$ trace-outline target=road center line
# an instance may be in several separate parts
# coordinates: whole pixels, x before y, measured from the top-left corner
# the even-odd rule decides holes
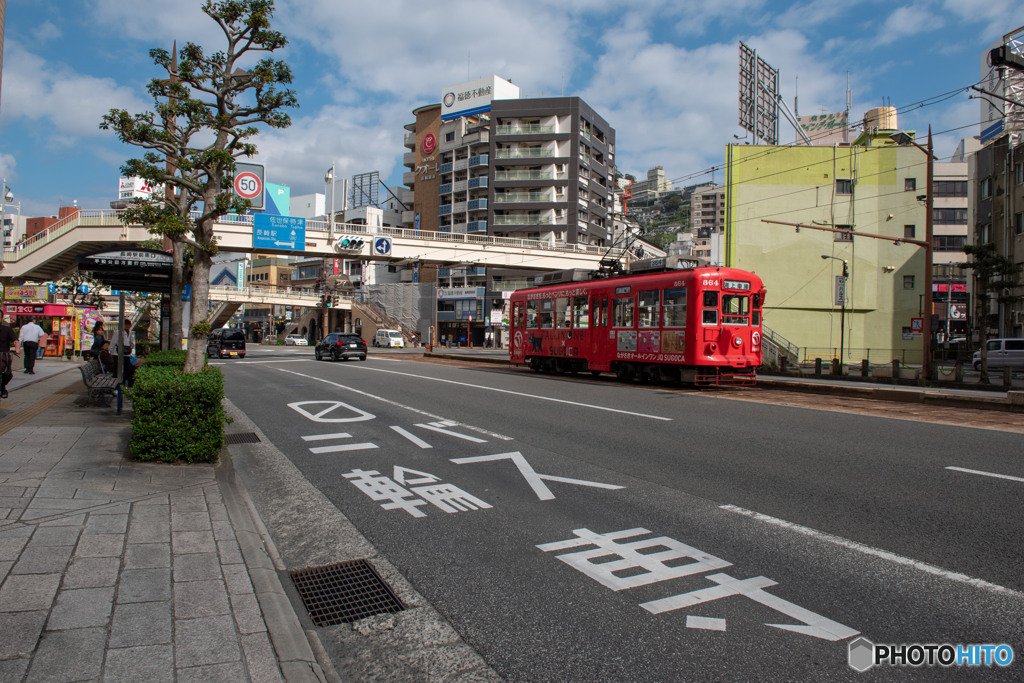
[[[1001,474],[982,471],[951,466],[948,466],[944,469],[996,478],[997,478],[1020,482],[1024,482],[1024,478]]]
[[[756,520],[794,531],[821,540],[877,557],[902,565],[910,567],[950,580],[967,584],[991,592],[1024,599],[1024,593],[979,579],[945,569],[840,537],[732,505],[727,504],[718,506],[724,510],[752,518]]]
[[[673,418],[659,416],[573,401],[486,386],[433,377],[418,375],[410,373],[384,369],[359,367],[358,369],[362,371],[379,372],[426,380],[433,381],[471,388],[524,397],[537,400],[559,403],[597,410],[663,421],[672,421]]]

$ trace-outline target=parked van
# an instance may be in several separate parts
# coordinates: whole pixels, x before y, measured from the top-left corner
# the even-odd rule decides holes
[[[1007,367],[1024,369],[1024,338],[998,338],[988,340],[986,344],[987,356],[987,367],[990,369]],[[980,351],[974,353],[973,364],[976,371],[981,369],[981,358]]]
[[[378,329],[373,339],[373,344],[375,347],[396,348],[405,348],[404,338],[401,332],[397,330],[383,329]]]
[[[246,354],[246,343],[244,334],[241,330],[234,328],[222,328],[213,330],[207,338],[207,356],[220,358],[231,357],[244,358]]]

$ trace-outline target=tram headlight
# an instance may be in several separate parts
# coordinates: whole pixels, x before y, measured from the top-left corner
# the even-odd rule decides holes
[[[714,354],[717,350],[717,344],[713,342],[706,345],[706,351],[705,355],[710,356]]]
[[[733,338],[733,345],[738,348],[742,345],[742,339],[737,336]]]

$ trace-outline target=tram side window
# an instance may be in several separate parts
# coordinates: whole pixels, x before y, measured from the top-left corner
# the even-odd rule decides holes
[[[551,329],[554,325],[554,301],[549,299],[550,300],[541,300],[540,305],[540,329]]]
[[[555,300],[555,319],[556,327],[561,328],[569,328],[571,324],[571,316],[570,299],[567,297],[560,297]]]
[[[750,311],[750,301],[748,295],[727,295],[722,296],[722,320],[724,325],[747,325]]]
[[[638,317],[639,327],[646,328],[657,327],[659,322],[659,290],[648,290],[639,292],[638,299]]]
[[[753,295],[753,310],[751,314],[751,326],[759,326],[761,323],[761,296],[759,292]]]
[[[686,312],[687,308],[686,299],[686,287],[665,289],[663,297],[664,301],[664,319],[663,326],[666,328],[681,328],[686,326]]]
[[[572,303],[572,310],[573,326],[578,329],[584,329],[589,327],[589,311],[588,300],[586,296],[578,296],[573,298]]]
[[[538,301],[528,301],[526,307],[526,328],[532,329],[536,329],[538,325]]]
[[[718,292],[714,291],[706,291],[703,295],[703,305],[704,309],[702,315],[702,323],[707,324],[714,325],[718,324]]]
[[[632,328],[634,324],[634,316],[635,300],[632,297],[628,298],[613,299],[612,314],[612,326],[618,328]]]
[[[517,302],[514,306],[514,318],[513,327],[520,329],[524,327],[525,320],[524,311],[524,307],[522,302]]]

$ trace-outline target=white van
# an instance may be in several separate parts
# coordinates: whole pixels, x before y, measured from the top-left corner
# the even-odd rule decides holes
[[[1007,367],[1024,369],[1024,338],[998,338],[988,340],[986,344],[987,356],[987,367],[990,369]],[[980,351],[976,351],[973,357],[973,365],[976,371],[981,369],[981,360]]]
[[[405,348],[404,338],[401,332],[397,330],[383,329],[378,329],[375,334],[373,341],[374,347],[397,348]]]

